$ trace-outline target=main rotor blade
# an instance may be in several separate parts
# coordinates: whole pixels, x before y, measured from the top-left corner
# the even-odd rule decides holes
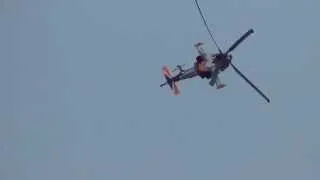
[[[241,73],[239,69],[235,67],[232,63],[230,63],[233,68],[245,81],[251,85],[251,87],[252,87],[266,100],[269,104],[270,102],[270,101],[268,97],[260,90],[250,81]]]
[[[201,8],[200,8],[197,0],[195,0],[195,2],[197,6],[199,12],[201,16],[205,26],[207,30],[210,35],[212,40],[217,48],[222,55],[222,51],[215,40],[212,33],[209,28],[207,23],[202,12]]]
[[[232,51],[243,41],[251,34],[255,31],[252,29],[249,30],[238,39],[228,50],[225,54],[227,54]]]

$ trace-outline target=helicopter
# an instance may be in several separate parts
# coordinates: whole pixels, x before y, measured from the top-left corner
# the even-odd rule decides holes
[[[241,43],[249,36],[255,31],[251,28],[232,44],[227,51],[223,52],[218,45],[214,38],[212,33],[209,28],[206,20],[199,5],[198,0],[195,0],[196,5],[205,26],[207,30],[210,35],[212,41],[213,41],[219,52],[215,54],[211,55],[203,54],[207,56],[206,57],[203,63],[196,63],[192,66],[186,69],[183,69],[184,65],[177,65],[173,71],[170,71],[169,67],[165,66],[162,67],[162,72],[164,77],[166,81],[159,86],[163,87],[168,84],[174,95],[179,95],[180,91],[177,85],[177,82],[199,76],[202,78],[210,79],[210,85],[217,84],[219,80],[218,75],[230,66],[234,69],[237,74],[241,77],[254,89],[270,104],[270,99],[255,85],[232,63],[233,56],[230,53]],[[195,45],[200,55],[197,57],[203,57],[199,51],[199,45]],[[179,71],[176,75],[172,75],[171,72],[173,73]]]

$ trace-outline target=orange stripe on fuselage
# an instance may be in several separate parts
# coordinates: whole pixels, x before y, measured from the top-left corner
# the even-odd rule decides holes
[[[201,72],[207,72],[210,70],[206,67],[205,63],[206,65],[206,61],[202,61],[198,66],[198,70]]]

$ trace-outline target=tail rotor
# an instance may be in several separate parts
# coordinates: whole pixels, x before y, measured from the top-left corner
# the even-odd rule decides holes
[[[172,78],[173,78],[168,67],[167,66],[163,66],[162,70],[163,74],[164,78],[165,76],[166,82],[161,84],[160,87],[162,87],[166,85],[170,85],[169,86],[172,91],[174,95],[179,95],[180,93],[180,92],[175,82]]]

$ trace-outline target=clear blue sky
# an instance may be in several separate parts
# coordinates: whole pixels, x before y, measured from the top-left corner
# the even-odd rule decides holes
[[[203,25],[193,0],[183,1],[161,0],[157,1],[139,0],[134,1],[70,0],[2,0],[0,8],[1,37],[0,64],[1,93],[0,110],[0,180],[7,180],[192,180],[196,179],[207,180],[320,180],[320,133],[319,96],[320,36],[319,13],[320,0],[265,0],[199,0],[220,45],[224,50],[251,27],[256,32],[234,51],[234,63],[271,98],[271,104],[267,103],[230,68],[220,77],[228,86],[220,91],[208,86],[208,81],[199,78],[180,83],[181,96],[173,97],[168,88],[159,88],[162,81],[161,66],[166,64],[172,67],[179,63],[192,64],[197,53],[192,44],[202,40],[210,52],[216,52]]]

